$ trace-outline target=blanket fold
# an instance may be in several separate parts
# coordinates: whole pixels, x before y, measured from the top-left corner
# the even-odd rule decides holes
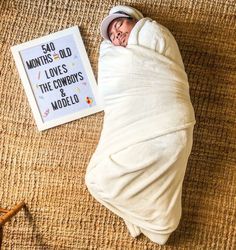
[[[103,41],[100,48],[98,71],[98,84],[104,96],[105,106],[105,111],[103,127],[98,145],[90,160],[85,177],[86,184],[91,194],[102,204],[119,216],[123,218],[132,236],[135,237],[142,232],[153,241],[163,245],[169,236],[177,227],[181,216],[181,202],[182,184],[189,155],[191,151],[193,128],[195,121],[194,111],[190,100],[188,80],[177,45],[172,35],[167,29],[148,18],[142,18],[137,22],[130,35],[127,47],[113,46],[109,41]]]

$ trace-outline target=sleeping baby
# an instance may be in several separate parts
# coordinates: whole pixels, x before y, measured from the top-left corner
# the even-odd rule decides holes
[[[173,36],[168,29],[149,18],[144,18],[141,12],[131,7],[125,6],[116,6],[111,9],[109,15],[101,22],[101,33],[104,40],[101,44],[100,49],[98,68],[98,86],[103,94],[105,103],[103,128],[97,147],[90,160],[86,173],[85,180],[88,190],[95,199],[114,213],[123,219],[131,235],[135,237],[142,233],[154,242],[162,245],[166,243],[170,235],[178,226],[182,211],[181,198],[183,181],[188,159],[192,146],[193,130],[195,122],[195,117],[190,98],[188,80],[178,46]]]

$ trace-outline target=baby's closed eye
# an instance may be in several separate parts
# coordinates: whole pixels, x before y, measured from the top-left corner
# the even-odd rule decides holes
[[[122,27],[121,26],[123,23],[123,21],[118,21],[116,24],[116,28]]]

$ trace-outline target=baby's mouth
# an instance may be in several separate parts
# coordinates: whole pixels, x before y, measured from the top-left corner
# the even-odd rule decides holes
[[[126,34],[122,34],[121,36],[121,40],[124,40]]]
[[[127,43],[126,42],[126,34],[122,34],[121,39],[120,39],[123,44]]]

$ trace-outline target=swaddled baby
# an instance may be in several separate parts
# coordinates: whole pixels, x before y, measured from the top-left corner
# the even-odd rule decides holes
[[[86,184],[90,193],[102,204],[124,220],[131,235],[135,237],[142,233],[158,244],[165,244],[171,234],[178,226],[181,216],[181,203],[182,185],[188,159],[192,146],[192,138],[195,121],[194,111],[190,100],[188,80],[176,41],[168,29],[149,18],[145,18],[138,10],[127,6],[116,6],[111,9],[109,16],[104,19],[101,25],[101,34],[105,40],[101,43],[98,68],[98,85],[104,96],[105,106],[105,111],[103,127],[98,145],[89,163],[85,178]]]

